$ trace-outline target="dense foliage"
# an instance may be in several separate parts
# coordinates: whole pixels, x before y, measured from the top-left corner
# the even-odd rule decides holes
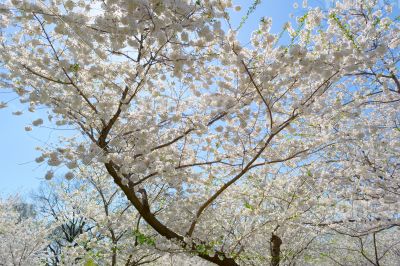
[[[0,41],[1,83],[4,88],[13,90],[32,112],[45,106],[47,119],[40,117],[25,128],[29,131],[48,122],[60,128],[72,127],[80,132],[80,136],[64,138],[58,145],[41,147],[42,155],[35,160],[50,167],[45,179],[52,179],[57,170],[66,168],[65,179],[80,179],[84,186],[92,185],[62,204],[68,209],[77,206],[84,209],[86,223],[78,237],[86,245],[75,246],[59,244],[60,251],[55,253],[61,260],[63,251],[75,254],[74,260],[93,254],[110,265],[119,265],[139,259],[137,253],[153,259],[167,255],[197,256],[202,261],[219,265],[350,265],[395,265],[400,255],[398,247],[400,198],[399,154],[400,144],[399,18],[390,3],[375,0],[339,1],[328,10],[313,7],[297,18],[297,23],[287,23],[284,30],[289,36],[287,41],[270,32],[271,18],[262,19],[246,45],[240,42],[229,18],[234,7],[230,0],[187,1],[183,0],[30,1],[12,0],[0,6]],[[103,180],[93,183],[93,176],[101,175]],[[98,235],[92,228],[102,228]]]

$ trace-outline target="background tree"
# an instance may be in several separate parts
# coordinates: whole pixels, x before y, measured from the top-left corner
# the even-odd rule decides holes
[[[44,255],[45,257],[44,249],[48,243],[47,236],[49,228],[47,224],[36,218],[32,212],[27,210],[32,210],[32,208],[23,208],[20,206],[29,206],[29,204],[23,203],[19,198],[10,198],[6,200],[1,199],[0,204],[0,265],[8,266],[27,265],[39,265],[43,260]],[[29,211],[31,215],[26,215]]]
[[[99,265],[142,265],[156,260],[160,257],[152,247],[154,247],[154,238],[140,222],[140,217],[133,209],[130,203],[122,196],[106,174],[82,169],[80,178],[71,181],[59,180],[46,184],[35,194],[34,198],[44,219],[55,224],[55,228],[50,237],[52,241],[47,248],[52,254],[49,258],[49,265],[60,265],[86,262],[90,261]]]

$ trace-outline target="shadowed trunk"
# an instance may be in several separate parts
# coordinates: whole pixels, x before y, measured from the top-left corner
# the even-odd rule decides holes
[[[282,243],[282,240],[276,235],[272,233],[272,235],[270,241],[271,262],[271,266],[279,266],[280,260],[280,247]]]

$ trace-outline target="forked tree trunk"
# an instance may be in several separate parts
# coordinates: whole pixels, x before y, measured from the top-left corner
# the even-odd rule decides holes
[[[272,234],[270,241],[270,245],[271,261],[271,266],[279,266],[280,262],[280,247],[282,243],[282,241],[278,236],[273,233]]]

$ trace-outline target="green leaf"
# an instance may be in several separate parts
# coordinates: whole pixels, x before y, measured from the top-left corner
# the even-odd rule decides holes
[[[155,246],[155,242],[154,238],[150,237],[151,236],[146,236],[146,235],[137,230],[133,232],[136,237],[137,241],[140,245],[144,245]]]
[[[306,254],[305,256],[304,254],[304,261],[307,262],[311,262],[313,259],[314,258],[310,255]]]
[[[375,27],[380,23],[381,19],[379,18],[375,18],[375,20],[373,24],[374,28]]]
[[[78,72],[80,68],[79,64],[74,64],[70,65],[70,70],[75,73],[77,73]]]
[[[261,0],[254,0],[252,5],[251,5],[247,11],[246,15],[243,17],[242,18],[240,23],[237,29],[235,30],[238,30],[242,28],[242,27],[248,19],[251,14],[256,10],[257,6],[261,4]]]
[[[306,14],[299,18],[298,21],[300,23],[304,23],[308,16],[308,13],[306,13]]]
[[[343,24],[339,18],[335,13],[331,13],[329,16],[337,25],[341,30],[346,38],[351,41],[354,47],[359,51],[360,51],[360,49],[356,42],[354,37],[350,30],[350,28],[348,24]]]
[[[252,210],[256,209],[254,207],[254,205],[253,207],[250,203],[246,202],[245,201],[244,207],[245,205],[245,208]]]
[[[312,174],[310,170],[307,170],[307,175],[310,177],[312,177]]]
[[[87,259],[84,265],[85,266],[98,266],[98,264],[94,262],[95,261],[91,258],[90,258],[88,259]]]
[[[196,250],[201,254],[204,254],[206,251],[206,246],[202,244],[196,246]]]

